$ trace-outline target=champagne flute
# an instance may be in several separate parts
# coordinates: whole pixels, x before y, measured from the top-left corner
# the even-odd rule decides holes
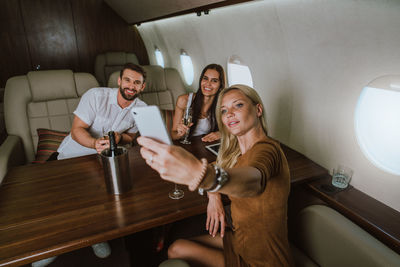
[[[178,186],[175,182],[174,186],[174,190],[169,193],[169,197],[172,199],[180,199],[184,197],[184,191],[178,188]],[[189,108],[185,110],[185,113],[183,119],[183,123],[187,126],[189,126],[192,120],[192,110],[189,106]],[[188,140],[189,136],[189,134],[190,128],[186,133],[184,139],[180,142],[183,144],[190,144],[192,143]]]
[[[180,189],[178,189],[178,186],[175,182],[174,186],[174,190],[169,193],[169,197],[172,199],[180,199],[184,197],[184,191]]]
[[[186,111],[183,118],[183,124],[187,126],[189,126],[191,124],[192,120],[192,108],[189,107]],[[181,141],[179,141],[183,144],[191,144],[191,141],[189,139],[190,128],[189,128],[185,135],[184,139]]]

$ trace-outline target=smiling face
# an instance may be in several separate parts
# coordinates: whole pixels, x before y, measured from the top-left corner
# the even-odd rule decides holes
[[[221,85],[220,76],[217,70],[213,69],[207,69],[202,78],[201,83],[201,89],[204,96],[212,96],[216,95]]]
[[[138,95],[138,94],[144,90],[145,85],[142,74],[139,73],[130,69],[125,69],[122,75],[122,79],[121,77],[118,78],[119,92],[123,99],[127,101],[133,101]]]
[[[232,134],[236,136],[242,136],[252,130],[257,128],[261,126],[260,120],[259,118],[262,114],[262,106],[259,104],[255,104],[245,95],[239,90],[234,89],[228,92],[223,96],[220,109],[221,117],[223,123],[227,130]]]

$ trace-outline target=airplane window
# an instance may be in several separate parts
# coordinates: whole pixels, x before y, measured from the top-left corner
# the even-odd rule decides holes
[[[253,85],[252,76],[249,68],[238,56],[234,55],[229,58],[228,63],[228,82],[229,86],[233,85],[234,84],[244,84],[253,87]]]
[[[155,52],[156,60],[158,65],[164,68],[164,61],[163,56],[161,50],[157,47],[155,47]]]
[[[376,79],[363,88],[356,107],[355,116],[355,129],[358,142],[365,156],[378,167],[386,171],[400,176],[400,82],[400,75],[388,75]]]
[[[194,77],[194,71],[192,61],[190,57],[186,52],[186,51],[182,49],[181,51],[181,55],[180,56],[182,68],[184,75],[185,80],[188,85],[192,85]]]

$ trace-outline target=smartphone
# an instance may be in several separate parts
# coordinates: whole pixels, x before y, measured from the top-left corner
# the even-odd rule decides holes
[[[138,107],[134,107],[130,110],[133,116],[137,127],[139,131],[141,136],[148,137],[160,142],[170,145],[172,145],[171,137],[167,130],[160,111],[158,107],[159,106],[151,105],[150,106]]]

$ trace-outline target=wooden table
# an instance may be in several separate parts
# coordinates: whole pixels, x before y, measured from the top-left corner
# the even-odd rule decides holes
[[[187,186],[180,186],[185,192],[185,198],[178,200],[172,200],[167,195],[173,188],[173,184],[163,181],[156,172],[147,166],[139,154],[139,146],[134,146],[129,152],[133,190],[119,197],[107,194],[102,166],[97,155],[93,155],[42,164],[19,166],[10,170],[0,187],[0,266],[17,266],[109,240],[206,212],[207,198],[187,190]],[[289,162],[293,184],[309,181],[327,173],[324,169],[290,148],[283,146]],[[205,157],[210,161],[215,160],[215,156],[204,148],[204,144],[197,138],[192,145],[183,146],[198,157]]]

